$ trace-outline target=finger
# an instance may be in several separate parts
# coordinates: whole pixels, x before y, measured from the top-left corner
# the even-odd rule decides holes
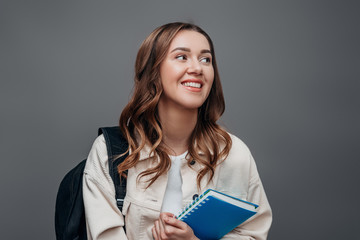
[[[182,239],[196,239],[192,228],[184,222],[178,219],[174,218],[169,218],[165,220],[167,229],[171,230],[171,235],[180,237]]]
[[[153,237],[154,240],[159,240],[155,227],[155,225],[152,229],[152,233]]]
[[[166,234],[165,230],[166,226],[165,221],[164,223],[164,218],[165,218],[167,217],[162,214],[161,213],[158,221],[159,230],[158,235],[161,240],[161,238],[165,238],[167,237]]]
[[[166,216],[170,217],[174,217],[176,216],[172,213],[168,212],[163,212],[159,215],[163,217]]]
[[[156,220],[154,224],[154,227],[157,237],[160,238],[161,229],[160,228],[160,224],[159,220]]]
[[[166,224],[174,227],[176,228],[185,229],[189,226],[186,223],[174,217],[169,218],[168,216],[168,218],[164,218],[165,225]]]
[[[161,218],[164,223],[164,228],[165,236],[168,237],[172,237],[177,236],[183,232],[186,232],[186,228],[185,227],[187,226],[185,223],[184,229],[181,229],[181,223],[179,224],[174,223],[173,221],[178,221],[182,222],[179,220],[177,220],[173,214],[165,214],[161,216]]]
[[[161,213],[159,218],[163,224],[164,227],[166,227],[166,221],[170,218],[174,218],[175,216],[174,214],[166,212],[162,212],[164,213]]]

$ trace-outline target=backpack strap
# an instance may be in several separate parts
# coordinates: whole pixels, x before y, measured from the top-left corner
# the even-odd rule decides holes
[[[110,175],[114,183],[116,195],[116,199],[118,208],[122,211],[124,200],[126,193],[126,178],[120,177],[116,167],[123,162],[128,155],[128,153],[120,157],[118,156],[124,153],[128,150],[128,144],[121,131],[117,125],[116,127],[107,127],[99,128],[98,135],[103,134],[106,141],[107,151],[108,152],[109,170]],[[127,174],[127,171],[124,173]]]

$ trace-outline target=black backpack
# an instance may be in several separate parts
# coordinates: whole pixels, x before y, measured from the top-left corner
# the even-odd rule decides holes
[[[65,175],[59,187],[56,200],[55,217],[55,222],[56,240],[87,240],[85,216],[82,192],[82,185],[83,173],[86,162],[86,158]],[[117,166],[125,159],[128,154],[114,160],[117,157],[128,150],[128,144],[123,136],[119,127],[107,127],[105,128],[99,128],[98,135],[103,134],[106,141],[109,163],[109,171],[115,186],[117,205],[121,212],[126,192],[126,178],[122,177],[120,182],[120,177],[117,171]]]

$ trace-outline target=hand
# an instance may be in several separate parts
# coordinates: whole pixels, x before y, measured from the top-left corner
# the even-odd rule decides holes
[[[182,240],[180,239],[189,240],[198,240],[198,239],[194,234],[193,230],[184,222],[175,218],[175,216],[171,213],[161,213],[158,220],[155,221],[154,226],[152,229],[152,233],[155,240]]]

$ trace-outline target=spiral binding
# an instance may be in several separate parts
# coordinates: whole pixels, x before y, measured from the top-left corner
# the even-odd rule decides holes
[[[196,198],[195,199],[195,200],[183,208],[183,211],[179,214],[177,218],[179,219],[182,218],[187,218],[187,215],[185,215],[189,209],[200,201],[210,190],[211,189],[208,189],[202,194]],[[190,214],[195,211],[194,210],[203,205],[203,203],[200,203],[187,214],[191,215]],[[206,198],[205,201],[209,200],[210,199]]]

